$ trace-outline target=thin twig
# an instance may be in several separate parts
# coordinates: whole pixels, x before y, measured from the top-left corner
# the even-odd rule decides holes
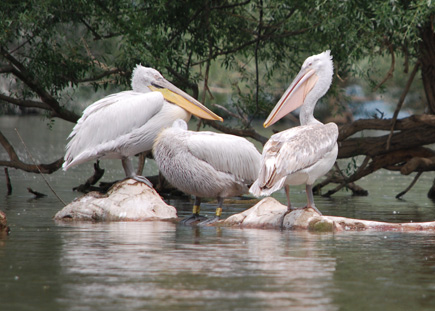
[[[370,156],[366,156],[363,161],[363,162],[356,172],[349,177],[344,179],[342,183],[341,183],[333,189],[328,191],[327,193],[322,196],[325,197],[329,197],[340,190],[348,184],[356,180],[358,175],[368,164],[371,158]]]
[[[390,148],[391,141],[398,115],[402,107],[407,94],[408,94],[411,85],[419,68],[421,62],[417,61],[412,72],[411,73],[409,78],[405,86],[405,88],[399,100],[392,118],[392,125],[390,131],[390,133],[387,140],[386,150],[389,150]]]
[[[398,199],[402,199],[400,198],[407,193],[415,184],[419,178],[422,174],[424,172],[418,172],[409,186],[403,191],[396,195],[397,200]]]
[[[384,78],[373,90],[373,92],[375,92],[387,81],[392,77],[393,77],[393,73],[395,68],[395,55],[393,47],[391,43],[389,43],[386,39],[391,56],[391,65],[389,70]]]
[[[212,106],[216,107],[224,111],[228,114],[234,118],[239,119],[243,121],[247,121],[245,119],[241,119],[243,118],[238,114],[234,113],[225,107],[221,105],[213,103],[212,102]]]
[[[39,167],[31,154],[28,149],[22,138],[17,129],[16,127],[15,130],[20,140],[24,146],[27,153],[31,159],[34,164],[37,168],[44,180],[47,185],[53,193],[59,200],[61,202],[66,206],[67,205],[57,194],[51,186],[48,181],[45,177],[44,175],[41,171]]]
[[[47,196],[47,195],[36,191],[28,187],[27,189],[28,191],[29,192],[35,195],[35,199],[37,199]]]

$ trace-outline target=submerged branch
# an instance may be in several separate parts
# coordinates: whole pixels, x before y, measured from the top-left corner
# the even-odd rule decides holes
[[[418,172],[416,176],[414,178],[410,185],[403,191],[396,195],[396,198],[399,199],[409,191],[415,184],[419,178],[422,174],[424,172]]]

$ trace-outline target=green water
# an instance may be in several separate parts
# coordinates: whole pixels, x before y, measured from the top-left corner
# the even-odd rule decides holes
[[[0,209],[7,213],[11,234],[0,240],[0,310],[435,310],[435,233],[399,233],[347,232],[320,234],[290,231],[182,226],[167,222],[73,223],[63,224],[55,223],[51,218],[63,206],[51,193],[40,176],[10,169],[14,195],[7,196],[3,169],[0,174]],[[435,220],[435,204],[425,197],[434,175],[425,173],[412,190],[400,201],[393,197],[408,185],[413,177],[382,171],[357,183],[370,192],[369,197],[351,197],[349,192],[342,191],[330,199],[315,196],[316,204],[324,214],[397,222],[422,221]],[[62,156],[65,139],[72,125],[55,124],[55,131],[49,131],[39,117],[13,118],[1,117],[0,128],[24,160],[31,162],[16,136],[14,128],[18,128],[34,158],[43,162],[50,162]],[[69,203],[77,194],[70,189],[90,176],[92,164],[85,164],[67,172],[57,172],[46,177],[59,195]],[[106,168],[105,181],[123,177],[121,165],[116,161],[105,161],[101,164]],[[168,201],[178,208],[180,217],[190,213],[191,202],[174,198]],[[303,205],[305,198],[303,187],[294,187],[291,192],[296,205]],[[224,217],[250,207],[243,203],[225,206]],[[34,200],[27,187],[49,195],[45,198]],[[204,214],[213,214],[215,206],[213,201],[203,205]],[[152,173],[156,166],[149,160],[147,172]],[[284,193],[279,191],[275,197],[285,203]],[[7,155],[1,150],[2,160]]]

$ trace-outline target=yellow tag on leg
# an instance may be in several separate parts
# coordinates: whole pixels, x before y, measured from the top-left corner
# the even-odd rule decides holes
[[[199,205],[195,205],[194,204],[192,213],[195,214],[199,214],[200,212],[200,206]]]
[[[220,207],[216,209],[216,216],[219,217],[221,216],[222,212],[222,207],[221,209]]]

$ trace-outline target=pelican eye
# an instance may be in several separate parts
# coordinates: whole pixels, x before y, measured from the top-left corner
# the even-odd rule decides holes
[[[151,81],[151,85],[157,88],[161,89],[165,88],[164,87],[152,82]]]

